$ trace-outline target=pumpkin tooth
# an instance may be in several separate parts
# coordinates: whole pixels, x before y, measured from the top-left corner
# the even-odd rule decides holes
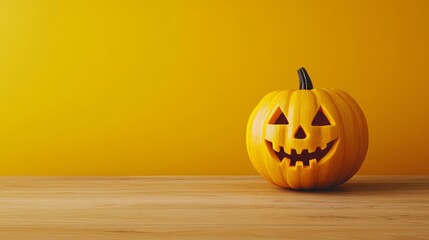
[[[284,164],[286,164],[286,166],[290,166],[291,164],[291,160],[288,158],[284,158],[282,162]]]
[[[310,154],[311,153],[312,153],[316,151],[316,147],[311,146],[307,146],[309,147],[307,148]]]
[[[273,142],[272,144],[272,148],[275,150],[273,151],[280,152],[280,145],[277,144]]]
[[[296,150],[297,154],[301,154],[303,149],[301,148],[297,148]]]
[[[328,144],[324,143],[320,146],[321,150],[322,150],[326,149],[327,145]]]
[[[291,148],[290,147],[284,146],[283,148],[284,152],[290,155],[291,153]]]
[[[311,159],[309,163],[311,168],[312,167],[313,167],[317,165],[317,160],[315,159]]]
[[[295,164],[296,168],[297,167],[303,168],[304,167],[304,163],[301,161],[297,161]]]

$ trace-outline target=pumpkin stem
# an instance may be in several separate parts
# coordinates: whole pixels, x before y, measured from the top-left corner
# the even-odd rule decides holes
[[[309,90],[313,89],[313,85],[311,80],[305,68],[304,67],[300,67],[302,68],[298,69],[298,74],[300,82],[299,89],[302,90]]]

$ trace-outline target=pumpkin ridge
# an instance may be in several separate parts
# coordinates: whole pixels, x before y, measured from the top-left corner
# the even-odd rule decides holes
[[[283,172],[283,168],[281,162],[278,164],[278,168],[281,178],[283,179],[279,182],[283,182],[287,187],[291,187],[290,186],[287,180],[287,171]],[[290,99],[293,92],[292,90],[285,90],[280,92],[279,93],[279,94],[272,99],[271,102],[272,104],[276,104],[276,102],[273,103],[273,102],[276,98],[277,101],[276,97],[281,98],[280,94],[281,95],[286,94],[285,100],[286,104]],[[284,114],[288,115],[289,107],[287,105],[288,109],[285,109],[280,106],[280,105],[277,107],[280,107]],[[265,138],[265,132],[264,134],[264,140]],[[286,177],[285,175],[286,173]]]
[[[342,91],[332,91],[334,92],[345,102],[351,111],[354,117],[354,119],[353,117],[355,123],[359,128],[360,129],[364,129],[359,126],[362,126],[359,120],[360,120],[361,116],[358,116],[358,113],[354,110],[359,107],[355,105],[351,100],[350,102],[351,97],[347,98]],[[360,157],[360,152],[364,146],[360,144],[360,141],[356,141],[357,143],[357,153],[355,158],[352,164],[351,172],[353,172],[350,174],[345,174],[353,176],[359,169],[364,160],[358,161]],[[361,132],[360,130],[358,135],[359,139],[364,137],[362,133]],[[349,179],[343,179],[337,184],[341,184]]]
[[[338,107],[331,95],[329,94],[330,89],[322,88],[318,90],[323,93],[331,100],[332,104],[338,113],[338,117],[341,118],[337,122],[341,123],[341,130],[343,134],[345,132],[345,128],[343,120],[344,120],[342,115],[338,108]],[[339,176],[343,168],[344,164],[344,162],[342,161],[340,161],[341,165],[338,171],[337,175],[338,176],[333,179],[335,179],[333,183],[334,184],[336,183]],[[341,136],[341,139],[337,139],[345,142],[347,140],[345,135],[345,133],[344,136]],[[343,147],[342,152],[343,157],[345,154],[345,147]],[[338,152],[338,147],[337,150]]]
[[[357,122],[356,115],[355,113],[349,104],[349,102],[344,99],[340,94],[338,94],[336,90],[331,90],[331,92],[344,102],[348,109],[351,113],[353,117],[352,116],[353,121],[356,126],[360,126],[359,125]],[[337,180],[336,181],[336,185],[337,185],[344,181],[343,177],[341,177],[341,171],[339,176]],[[352,166],[355,166],[354,165],[358,157],[359,157],[357,152],[352,162]],[[359,141],[356,141],[357,149],[359,149]],[[348,177],[349,173],[348,173],[343,174]],[[352,168],[348,171],[353,171],[353,167]],[[353,176],[352,174],[351,176]]]
[[[269,100],[282,91],[278,90],[278,91],[274,91],[269,93],[263,97],[263,98],[258,104],[252,112],[250,117],[249,120],[247,128],[247,134],[253,133],[253,123],[260,112],[263,107],[264,109],[264,107],[268,110],[270,106],[269,104],[270,102]],[[247,136],[246,143],[249,155],[252,164],[259,174],[260,174],[268,181],[274,184],[275,184],[271,178],[270,175],[265,167],[261,169],[258,165],[258,162],[253,160],[252,153],[254,151],[251,151],[252,147],[252,139]],[[265,128],[263,128],[261,134],[265,135]]]
[[[301,177],[302,175],[297,165],[295,168],[293,168],[285,167],[286,172],[287,176],[287,182],[290,187],[291,185],[292,180],[294,180],[294,184],[292,184],[292,188],[297,189],[298,189],[302,188],[302,184]],[[300,107],[296,107],[295,101],[299,101],[301,93],[297,90],[291,92],[290,97],[288,103],[288,115],[290,112],[290,107],[293,106],[294,108],[294,114],[300,116],[300,111],[301,111]],[[293,136],[294,130],[290,128],[288,138],[292,136]]]
[[[317,97],[314,91],[309,91],[311,94],[313,100],[313,104],[315,104],[315,106],[320,106],[320,101]],[[317,176],[315,176],[311,179],[316,179],[315,184],[314,182],[313,188],[317,186],[319,177],[319,171],[320,169],[318,165],[316,171]],[[312,140],[314,141],[310,143],[314,145],[315,145],[314,143],[315,139],[314,138],[310,138],[310,142]],[[319,161],[316,162],[319,164]],[[308,171],[310,170],[308,169],[306,170]],[[331,149],[328,150],[331,151]],[[304,170],[305,172],[305,169],[303,169]],[[326,154],[328,154],[327,152]],[[321,158],[320,160],[322,160]],[[317,148],[316,149],[317,151]]]
[[[353,167],[355,163],[359,156],[357,151],[353,159],[349,157],[349,159],[352,159],[346,162],[351,162],[350,166],[353,166],[349,169],[345,169],[347,170],[343,173],[341,173],[345,170],[342,168],[340,173],[336,180],[335,185],[339,185],[347,180],[353,176],[355,174],[351,174],[349,173],[353,171]],[[360,126],[359,125],[357,121],[356,115],[354,110],[348,101],[347,101],[340,95],[336,89],[329,89],[332,95],[337,97],[339,101],[342,101],[345,106],[350,113],[348,114],[352,115],[352,120],[356,127]],[[359,141],[355,141],[356,148],[358,149],[360,148],[359,144],[360,145]],[[355,140],[353,139],[348,139],[348,141]],[[347,176],[351,176],[348,179]],[[359,138],[359,134],[357,137]]]

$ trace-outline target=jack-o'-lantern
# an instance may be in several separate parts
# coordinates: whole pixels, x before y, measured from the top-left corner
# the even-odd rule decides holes
[[[300,83],[299,90],[274,91],[265,96],[256,107],[250,117],[247,128],[247,149],[252,163],[257,172],[270,182],[281,187],[296,189],[325,189],[339,185],[350,179],[359,169],[365,157],[368,146],[368,128],[364,114],[356,102],[346,92],[335,89],[314,89],[311,79],[304,68],[300,68],[298,72]]]

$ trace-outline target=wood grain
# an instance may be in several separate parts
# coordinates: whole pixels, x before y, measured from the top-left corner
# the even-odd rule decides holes
[[[271,185],[257,176],[212,176],[208,177],[0,177],[0,240],[18,239],[69,240],[83,239],[266,239],[429,239],[429,176],[402,177],[372,176],[357,176],[344,185],[332,191],[320,192],[300,192],[282,189]]]

